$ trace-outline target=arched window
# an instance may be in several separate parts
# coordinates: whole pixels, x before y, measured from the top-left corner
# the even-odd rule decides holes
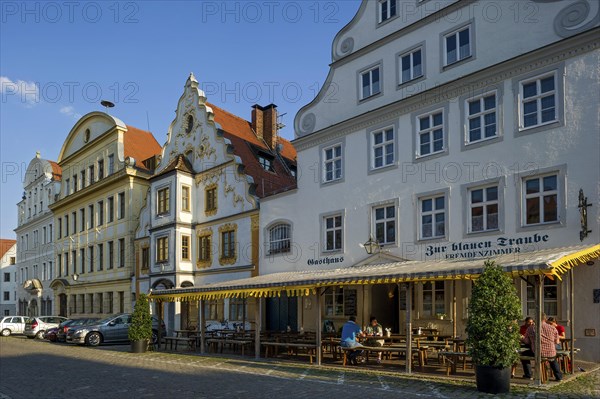
[[[286,223],[282,223],[275,225],[269,229],[269,254],[285,253],[291,251],[291,226]]]

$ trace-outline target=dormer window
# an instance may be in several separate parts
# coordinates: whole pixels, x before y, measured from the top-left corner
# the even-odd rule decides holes
[[[269,171],[273,172],[273,159],[269,156],[265,154],[259,154],[258,157],[259,162],[263,169]]]
[[[397,14],[396,0],[379,0],[379,23],[381,23],[396,16]]]

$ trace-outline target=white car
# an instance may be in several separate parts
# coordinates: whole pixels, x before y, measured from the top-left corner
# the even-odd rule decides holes
[[[57,327],[62,322],[69,319],[59,316],[39,316],[37,317],[30,317],[26,318],[24,331],[24,335],[31,339],[36,338],[42,339],[46,331],[51,328]]]
[[[8,336],[12,334],[22,334],[24,330],[27,317],[21,316],[7,316],[0,319],[0,335],[4,336]]]

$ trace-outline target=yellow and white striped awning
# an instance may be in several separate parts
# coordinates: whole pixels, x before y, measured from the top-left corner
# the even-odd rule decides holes
[[[391,284],[443,280],[475,279],[483,272],[484,258],[472,260],[447,260],[407,261],[355,266],[345,268],[324,270],[311,270],[275,273],[248,278],[214,283],[196,287],[178,288],[153,291],[149,294],[152,300],[172,302],[206,300],[229,298],[276,297],[284,293],[290,296],[306,296],[314,294],[318,287],[358,285]],[[570,269],[580,264],[600,258],[600,244],[592,246],[581,246],[547,249],[533,252],[515,253],[496,256],[491,259],[503,267],[506,272],[514,277],[526,275],[547,275],[559,278]]]

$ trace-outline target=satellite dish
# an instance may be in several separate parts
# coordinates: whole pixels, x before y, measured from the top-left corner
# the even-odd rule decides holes
[[[107,108],[111,108],[115,106],[115,104],[111,102],[106,100],[102,100],[101,103],[101,105]]]

